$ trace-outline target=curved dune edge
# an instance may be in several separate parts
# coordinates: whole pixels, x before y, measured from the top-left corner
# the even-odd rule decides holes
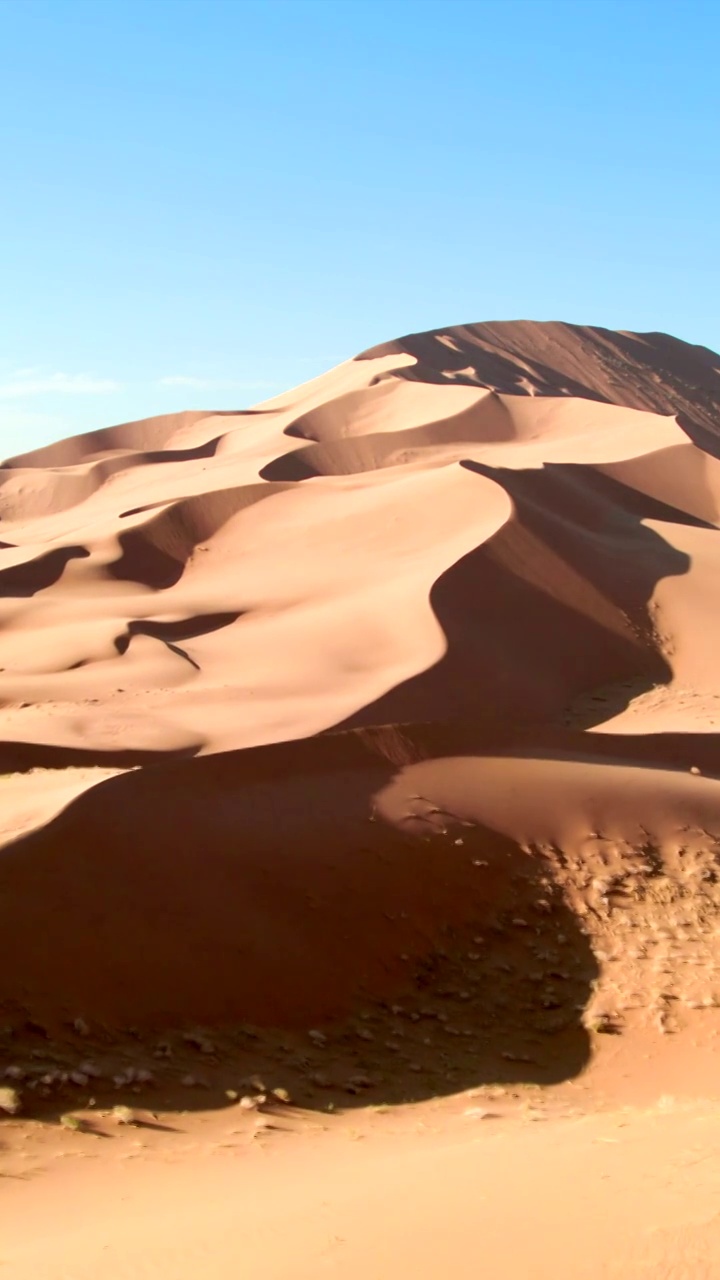
[[[521,323],[467,327],[400,339],[249,412],[195,412],[111,428],[10,460],[0,471],[0,686],[3,769],[40,771],[5,780],[0,891],[0,997],[52,1022],[73,1017],[148,1028],[194,1022],[313,1026],[398,986],[453,929],[467,953],[483,937],[476,999],[487,999],[493,960],[486,933],[533,913],[534,929],[567,937],[568,970],[578,974],[568,1026],[575,1038],[561,1071],[578,1071],[589,1052],[578,1009],[592,999],[593,957],[625,892],[649,938],[669,912],[697,942],[716,908],[711,868],[720,834],[717,667],[720,358],[667,337]],[[690,960],[676,965],[677,1002],[698,1000]],[[644,969],[632,979],[650,1009],[650,981]],[[658,876],[670,885],[665,902],[656,894]],[[539,906],[552,883],[546,923]]]

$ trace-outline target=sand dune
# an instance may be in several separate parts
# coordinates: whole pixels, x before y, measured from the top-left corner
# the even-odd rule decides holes
[[[8,843],[0,872],[0,973],[11,997],[19,976],[28,1006],[119,1019],[187,1018],[302,1021],[342,1013],[363,989],[380,991],[399,978],[398,954],[431,950],[437,930],[488,913],[487,891],[478,891],[473,859],[494,842],[578,850],[590,836],[673,849],[681,832],[697,826],[714,842],[720,827],[716,724],[710,712],[717,679],[720,357],[668,337],[524,322],[470,326],[411,337],[374,349],[284,396],[238,414],[192,412],[113,427],[8,460],[0,471],[0,682],[3,769],[120,768],[119,776],[72,792],[64,811],[39,796],[37,824],[7,816]],[[414,816],[415,794],[449,815],[439,824]],[[407,928],[386,922],[399,899],[414,903]]]
[[[708,1276],[716,1270],[717,1038],[720,1034],[720,541],[720,356],[666,336],[523,322],[469,326],[400,338],[250,411],[184,413],[108,428],[9,460],[0,469],[0,1115],[11,1224],[0,1260],[21,1276],[238,1275],[446,1276],[566,1277]]]

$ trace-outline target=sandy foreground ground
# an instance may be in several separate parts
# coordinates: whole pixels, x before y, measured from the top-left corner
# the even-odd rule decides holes
[[[109,1138],[21,1126],[8,1133],[11,1152],[4,1155],[2,1273],[25,1280],[41,1275],[51,1280],[209,1275],[222,1280],[242,1274],[277,1280],[323,1275],[438,1278],[450,1274],[469,1279],[480,1274],[546,1280],[556,1277],[702,1279],[716,1274],[720,1253],[717,1171],[720,1158],[720,1097],[661,1095],[652,1102],[609,1105],[586,1083],[552,1093],[529,1089],[520,1097],[505,1093],[330,1118],[295,1110],[258,1123],[232,1108],[191,1119],[182,1114],[163,1117],[169,1131],[97,1125]]]
[[[692,1278],[719,1274],[720,948],[720,356],[665,336],[521,322],[467,326],[408,337],[372,350],[284,396],[239,413],[198,411],[108,428],[3,463],[0,484],[0,1275],[60,1280],[154,1276],[350,1277]]]

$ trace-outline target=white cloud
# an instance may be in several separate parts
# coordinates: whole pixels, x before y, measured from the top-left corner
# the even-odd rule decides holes
[[[250,390],[273,387],[277,384],[264,381],[246,382],[223,379],[209,379],[183,375],[174,375],[158,378],[158,385],[169,387],[180,387],[209,390]]]
[[[120,388],[120,384],[113,380],[96,378],[87,374],[69,374],[61,372],[45,374],[40,370],[32,368],[14,370],[0,379],[0,399],[19,399],[27,397],[46,395],[91,395],[117,392]]]

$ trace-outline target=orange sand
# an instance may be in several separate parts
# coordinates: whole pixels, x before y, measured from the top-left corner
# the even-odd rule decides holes
[[[131,1026],[140,1038],[201,1023],[223,1035],[240,1022],[306,1036],[308,1028],[339,1026],[362,1006],[384,1009],[414,982],[436,1012],[443,998],[468,1000],[453,1057],[424,1037],[402,1067],[389,1024],[361,1064],[386,1095],[408,1096],[411,1067],[423,1098],[500,1078],[509,1061],[536,1063],[538,1083],[569,1081],[593,1060],[592,1020],[613,1017],[628,1035],[677,1034],[707,1048],[718,1028],[692,1011],[714,1009],[720,824],[720,356],[666,336],[521,322],[475,325],[408,337],[372,350],[318,379],[245,413],[190,412],[101,430],[6,462],[0,472],[0,694],[3,710],[0,893],[0,994],[18,1054],[24,1026],[57,1037],[80,1015],[98,1044]],[[330,1274],[439,1276],[422,1230],[414,1253],[398,1243],[410,1224],[401,1205],[390,1236],[369,1234]],[[437,1183],[448,1185],[466,1230],[474,1152],[429,1150],[407,1186],[429,1233]],[[254,1276],[319,1275],[326,1248],[297,1225],[298,1267],[273,1242],[225,1255],[218,1277],[252,1265]],[[496,1276],[583,1276],[581,1252],[559,1256],[543,1226],[543,1265],[517,1245],[506,1271],[494,1240]],[[368,1223],[403,1172],[401,1154],[351,1174]],[[523,1131],[496,1144],[500,1182],[519,1164],[521,1203],[545,1203],[526,1168],[537,1140]],[[625,1271],[606,1255],[587,1276],[657,1275],[663,1242],[628,1243]],[[558,1134],[547,1176],[568,1188],[578,1176],[577,1150]],[[73,1276],[98,1275],[100,1238],[66,1257]],[[169,1274],[177,1262],[141,1230],[137,1248],[161,1251],[146,1274]],[[445,993],[427,966],[453,962],[467,974]],[[506,1202],[483,1225],[493,1239],[512,1229]],[[537,1012],[544,1049],[522,1050],[523,1029]],[[139,1275],[132,1235],[112,1276]],[[64,1275],[33,1257],[12,1274]],[[457,1275],[478,1275],[479,1256],[471,1252]],[[305,1189],[298,1203],[307,1223],[317,1207]],[[196,1271],[216,1264],[196,1240]],[[277,1211],[292,1218],[289,1181]],[[318,1069],[300,1054],[297,1081]],[[557,994],[573,974],[573,996]],[[36,1100],[53,1090],[34,1081]]]

